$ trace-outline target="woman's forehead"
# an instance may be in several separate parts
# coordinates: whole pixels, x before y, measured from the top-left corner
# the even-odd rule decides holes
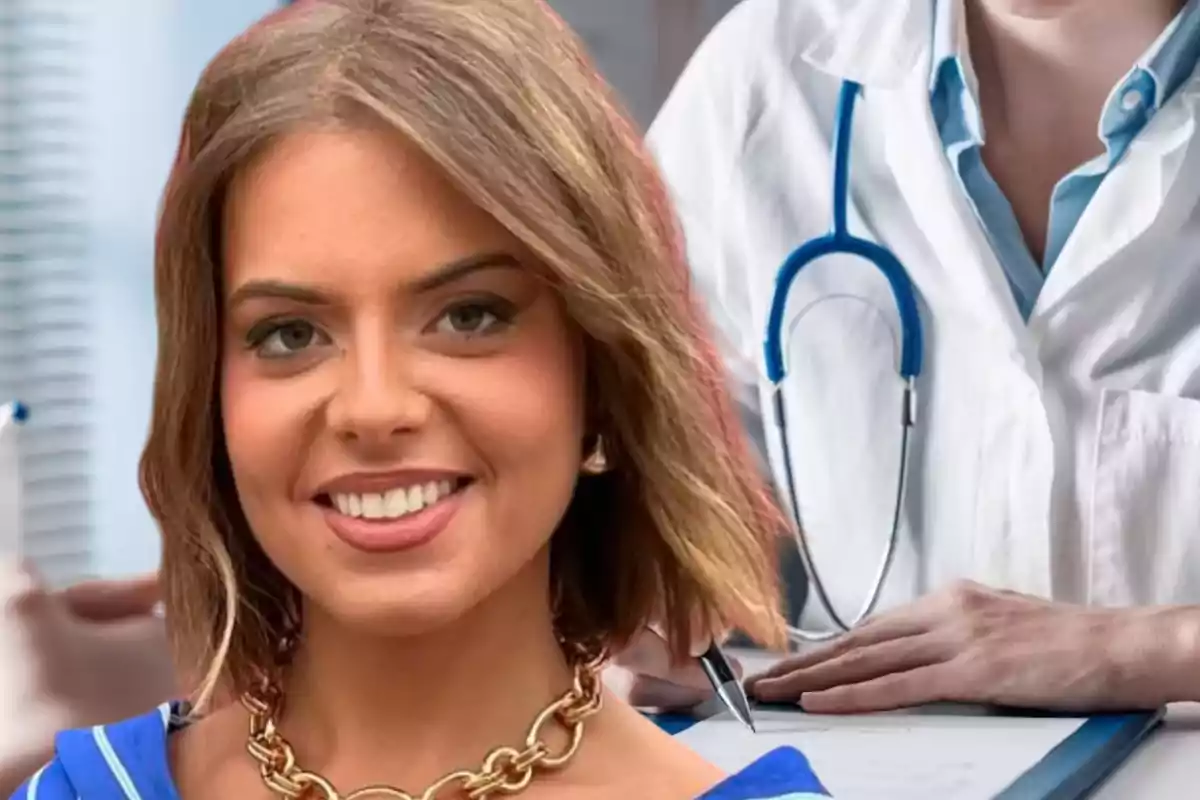
[[[521,242],[456,189],[431,160],[399,138],[367,130],[292,134],[283,138],[233,182],[224,210],[222,246],[226,285],[232,289],[245,281],[270,279],[280,272],[308,282],[335,281],[339,272],[413,272],[413,281],[429,277],[425,274],[489,254],[506,254],[516,262]]]

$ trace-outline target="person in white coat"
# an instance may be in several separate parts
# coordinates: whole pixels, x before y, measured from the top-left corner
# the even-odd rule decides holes
[[[781,497],[792,507],[764,364],[764,332],[780,265],[802,243],[830,231],[832,149],[839,93],[847,80],[860,85],[849,141],[848,230],[893,252],[911,277],[924,334],[905,493],[895,504],[903,382],[896,374],[901,328],[888,282],[867,262],[840,256],[807,267],[792,286],[782,327],[789,370],[784,392],[796,503],[819,576],[837,616],[852,621],[870,593],[898,504],[897,547],[874,614],[824,646],[805,650],[748,682],[753,695],[828,713],[879,710],[943,700],[1073,709],[1135,708],[1200,697],[1200,161],[1200,1],[1162,0],[744,0],[700,46],[648,135],[673,192],[694,273],[726,346],[726,360]],[[669,667],[650,635],[622,660],[636,676],[632,694],[644,704],[685,705],[703,697],[703,675]],[[819,631],[840,631],[811,598],[801,623]]]

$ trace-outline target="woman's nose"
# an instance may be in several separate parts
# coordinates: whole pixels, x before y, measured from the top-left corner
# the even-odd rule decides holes
[[[382,444],[421,428],[429,418],[432,402],[428,395],[417,387],[411,376],[411,365],[399,354],[383,346],[358,349],[347,358],[336,392],[328,406],[329,423],[334,432],[345,441],[366,444]]]

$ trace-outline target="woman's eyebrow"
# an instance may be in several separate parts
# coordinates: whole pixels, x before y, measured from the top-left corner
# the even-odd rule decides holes
[[[334,302],[325,292],[314,286],[270,279],[248,281],[237,287],[229,297],[229,308],[235,308],[239,305],[254,299],[284,299],[304,304],[317,306],[330,305]]]
[[[470,256],[450,262],[439,267],[428,274],[422,276],[412,283],[411,290],[417,293],[428,292],[455,282],[479,271],[491,269],[520,269],[521,265],[515,256],[504,252],[488,252]]]

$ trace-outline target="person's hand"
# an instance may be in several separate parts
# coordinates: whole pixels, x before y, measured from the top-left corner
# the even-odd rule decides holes
[[[72,614],[79,619],[94,622],[108,622],[133,619],[152,615],[161,598],[158,574],[153,573],[140,577],[126,580],[108,581],[93,581],[77,584],[58,594]]]
[[[872,619],[823,648],[783,661],[748,682],[747,690],[761,702],[798,702],[807,712],[846,713],[890,710],[935,702],[957,702],[1076,711],[1151,709],[1180,698],[1177,676],[1195,669],[1195,609],[1104,609],[1054,603],[967,582]]]
[[[78,726],[112,721],[147,710],[175,696],[177,690],[163,620],[152,612],[159,599],[157,576],[151,575],[126,581],[98,581],[79,584],[61,592],[49,592],[37,587],[26,593],[12,605],[18,621],[28,632],[44,698],[65,705]]]
[[[109,722],[146,711],[177,694],[163,620],[151,613],[158,598],[156,577],[151,576],[130,581],[84,583],[62,592],[47,592],[30,573],[0,562],[0,782],[0,794],[8,795],[30,770],[48,759],[53,735],[59,729]]]
[[[687,710],[703,703],[713,697],[714,691],[703,670],[694,658],[682,663],[673,663],[665,638],[656,630],[647,627],[624,652],[617,654],[610,666],[605,669],[605,681],[611,690],[623,697],[633,706],[668,711]],[[695,641],[689,648],[690,653],[697,656],[705,652],[711,643],[710,637]],[[731,664],[741,675],[741,665],[731,658]]]

